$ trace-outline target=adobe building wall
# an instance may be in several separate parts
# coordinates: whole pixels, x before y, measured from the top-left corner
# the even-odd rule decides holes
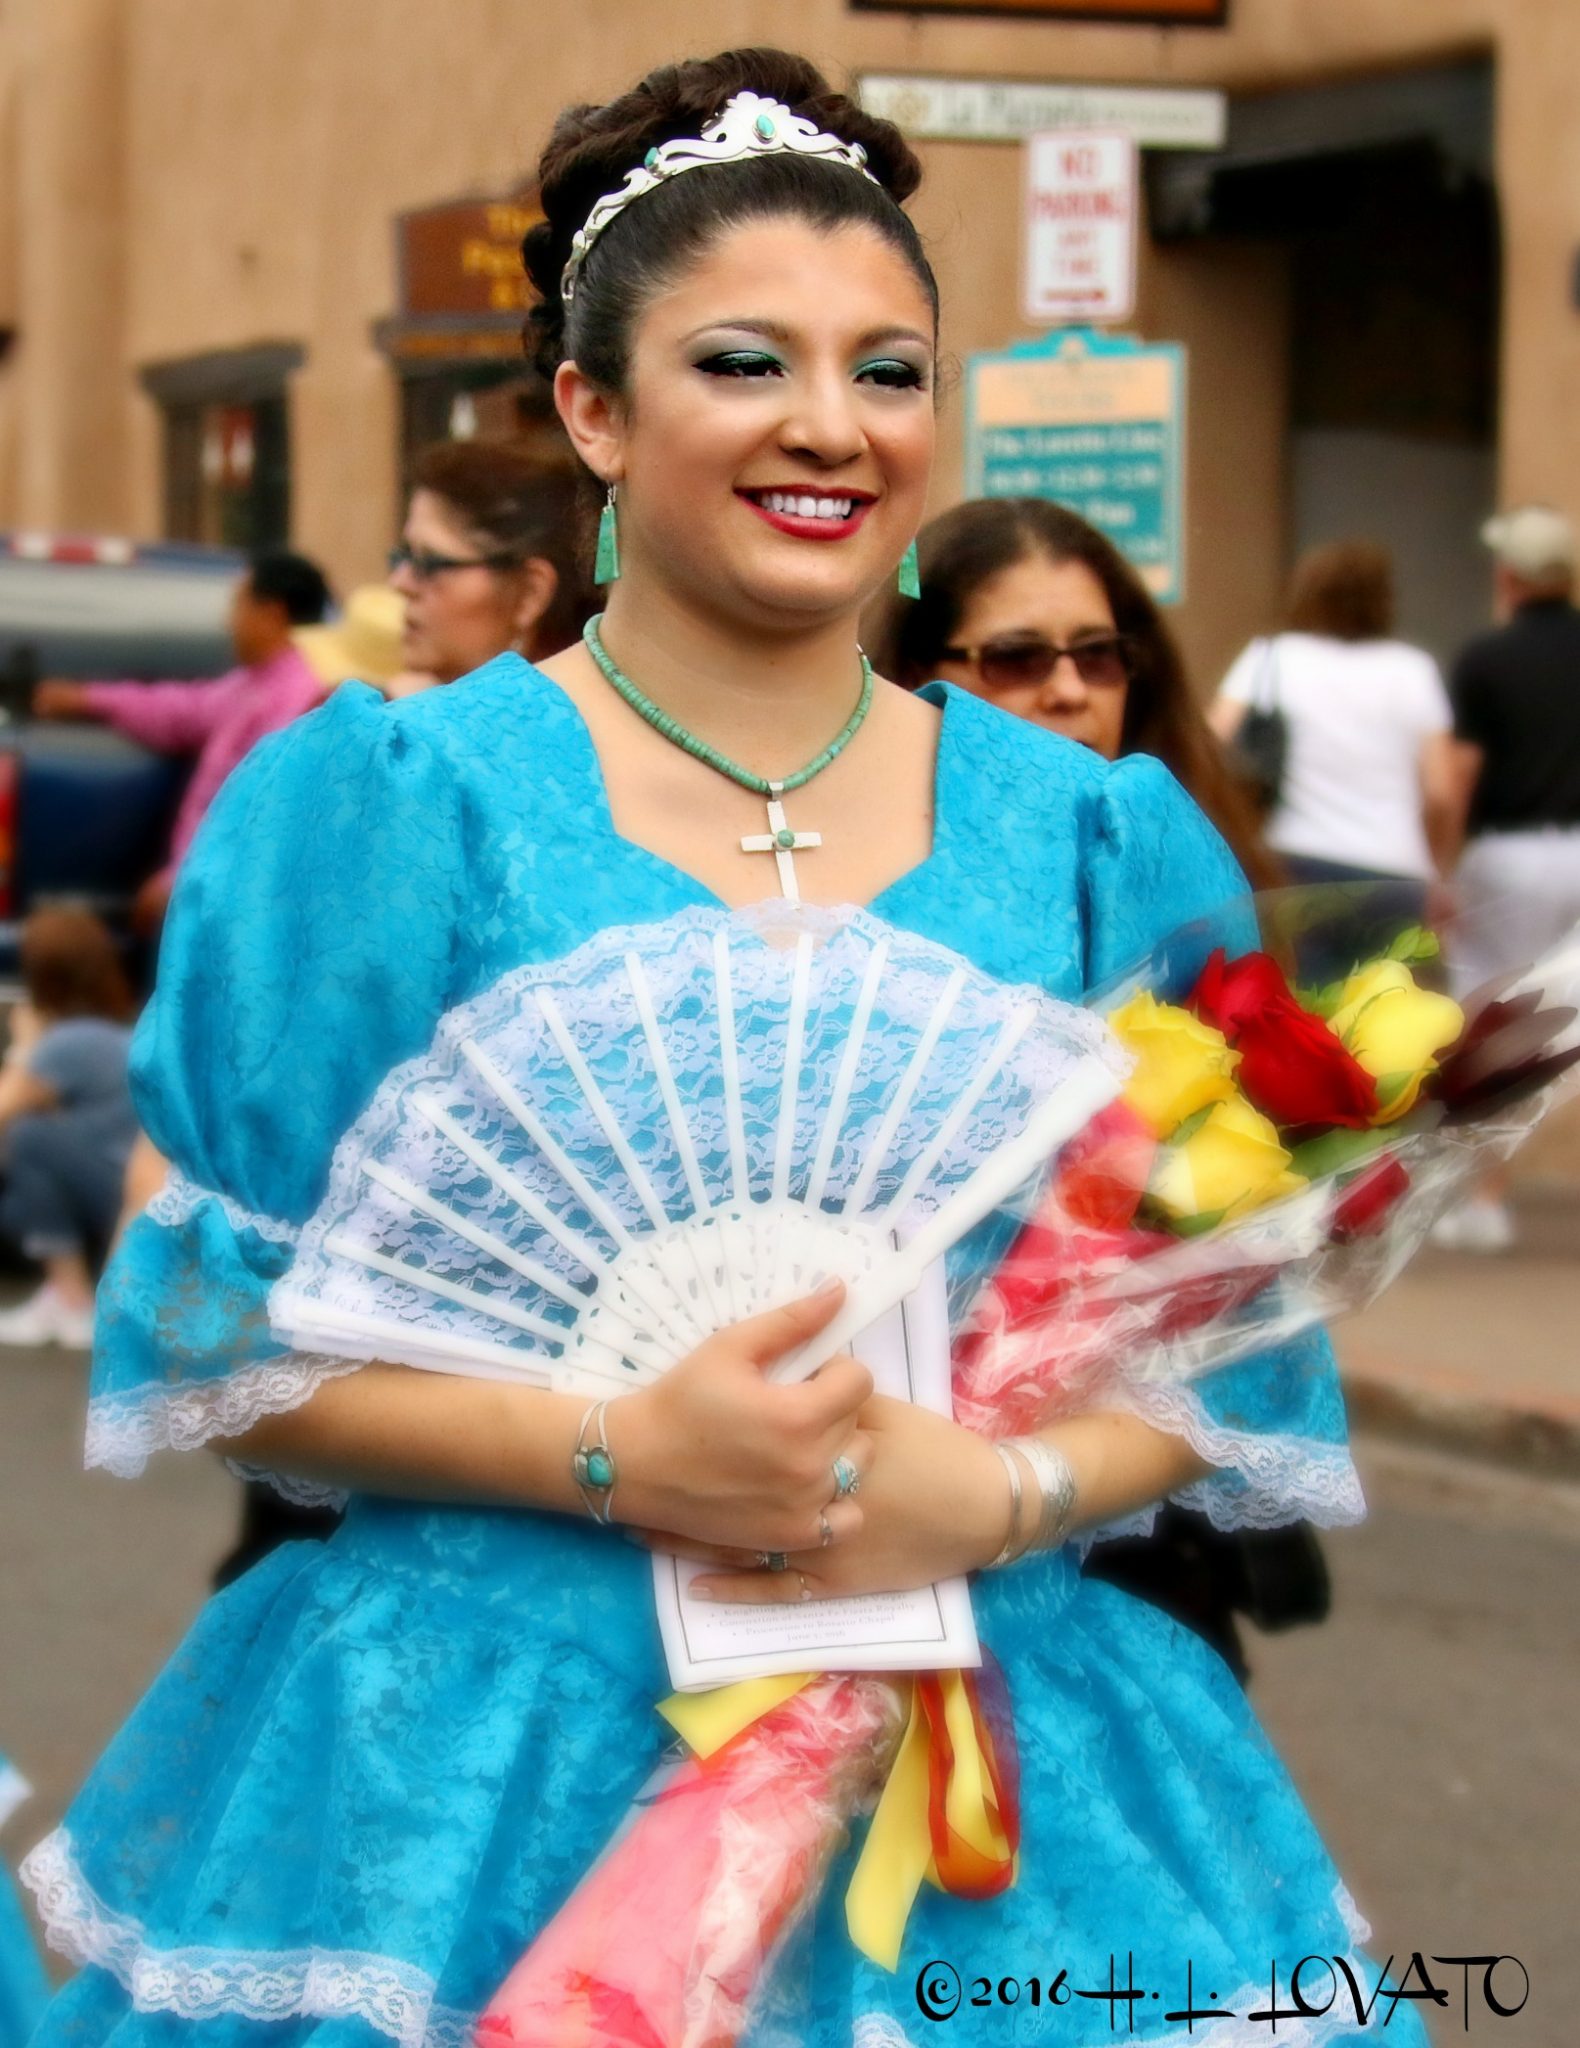
[[[516,187],[562,103],[608,94],[667,56],[786,36],[786,9],[767,0],[655,0],[590,8],[584,0],[449,0],[440,17],[427,0],[227,0],[10,0],[0,21],[0,89],[11,73],[18,343],[0,373],[0,522],[160,530],[159,418],[137,379],[147,365],[260,342],[299,341],[307,358],[290,382],[294,539],[324,559],[342,586],[375,574],[395,523],[397,384],[370,331],[394,302],[392,219],[399,212],[465,193]],[[1580,515],[1580,326],[1570,272],[1580,241],[1580,129],[1572,94],[1580,69],[1580,8],[1564,0],[1233,0],[1227,30],[1173,30],[851,11],[841,0],[805,0],[794,16],[797,43],[832,68],[1263,89],[1491,52],[1497,77],[1496,168],[1505,236],[1498,483],[1504,498],[1545,497]],[[1207,245],[1143,248],[1138,331],[1190,346],[1189,595],[1178,623],[1204,683],[1272,610],[1287,558],[1287,295],[1278,261],[1265,251]],[[1000,345],[1024,332],[1017,310],[1020,154],[1015,145],[924,143],[929,177],[916,211],[939,260],[949,351]],[[946,408],[936,497],[942,504],[959,489],[960,406]]]

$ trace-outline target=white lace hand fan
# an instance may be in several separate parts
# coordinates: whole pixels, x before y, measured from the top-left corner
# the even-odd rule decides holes
[[[515,972],[443,1021],[429,1053],[392,1074],[337,1150],[327,1194],[270,1301],[274,1331],[293,1348],[602,1393],[649,1381],[725,1325],[843,1277],[852,1293],[834,1324],[779,1370],[799,1377],[846,1345],[912,1288],[926,1266],[1040,1169],[1118,1088],[1112,1042],[1095,1016],[1030,989],[997,983],[944,949],[864,915],[775,902],[747,912],[704,911],[600,935],[561,961]]]

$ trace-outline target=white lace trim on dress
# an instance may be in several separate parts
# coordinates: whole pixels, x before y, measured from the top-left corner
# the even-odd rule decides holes
[[[252,2019],[361,2017],[404,2048],[470,2048],[475,2017],[434,2003],[434,1981],[424,1972],[386,1957],[358,1952],[321,1950],[263,1951],[151,1947],[139,1922],[110,1908],[87,1883],[76,1860],[68,1830],[58,1829],[25,1857],[19,1874],[33,1892],[50,1945],[76,1964],[101,1967],[117,1977],[138,2011],[167,2010],[189,2021],[235,2012]],[[855,2020],[851,2048],[917,2048],[911,2037],[889,2015],[869,2014]],[[1335,1907],[1357,1949],[1372,1933],[1342,1882],[1335,1888]],[[1231,2031],[1205,2035],[1212,2048],[1266,2048],[1262,2028],[1238,2025]],[[1294,2028],[1283,2038],[1287,2048],[1319,2048],[1333,2033],[1318,2023]],[[1225,2003],[1232,2009],[1253,2004],[1262,1993],[1249,1985]],[[1351,1955],[1352,1966],[1361,1974],[1359,1956]]]
[[[384,1956],[344,1950],[232,1950],[209,1947],[159,1948],[148,1943],[139,1922],[110,1908],[87,1883],[76,1860],[68,1831],[57,1829],[24,1858],[20,1875],[33,1891],[49,1944],[79,1966],[92,1965],[112,1973],[140,2012],[166,2011],[193,2022],[233,2013],[253,2020],[361,2018],[403,2048],[469,2048],[475,2016],[434,2004],[434,1980],[419,1969]]]
[[[295,1475],[274,1471],[266,1467],[227,1458],[224,1462],[233,1475],[245,1483],[260,1483],[266,1485],[291,1505],[307,1508],[327,1507],[343,1509],[350,1497],[346,1491]]]
[[[167,1227],[179,1227],[189,1221],[206,1200],[218,1205],[234,1232],[248,1230],[270,1243],[294,1247],[300,1235],[298,1226],[259,1212],[247,1210],[223,1193],[192,1181],[177,1169],[172,1169],[165,1184],[143,1211],[150,1220]]]
[[[1188,1385],[1158,1382],[1122,1382],[1104,1390],[1100,1404],[1104,1409],[1121,1408],[1186,1441],[1206,1460],[1220,1469],[1177,1490],[1172,1497],[1183,1505],[1201,1512],[1220,1530],[1279,1527],[1300,1519],[1329,1528],[1365,1520],[1365,1500],[1346,1445],[1313,1438],[1236,1430],[1214,1422]],[[1224,1485],[1225,1477],[1239,1477],[1244,1488]]]
[[[192,1450],[214,1438],[241,1435],[266,1415],[285,1412],[303,1404],[323,1381],[359,1370],[360,1361],[315,1354],[281,1353],[217,1378],[170,1386],[151,1382],[125,1393],[95,1396],[89,1403],[84,1463],[126,1477],[137,1477],[152,1454],[163,1449]]]

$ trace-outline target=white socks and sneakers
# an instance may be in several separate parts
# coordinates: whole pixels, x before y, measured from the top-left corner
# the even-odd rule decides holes
[[[79,1306],[67,1300],[52,1283],[46,1282],[30,1297],[10,1310],[0,1311],[0,1344],[18,1347],[40,1347],[52,1344],[75,1350],[87,1351],[92,1349],[94,1321],[93,1305]]]

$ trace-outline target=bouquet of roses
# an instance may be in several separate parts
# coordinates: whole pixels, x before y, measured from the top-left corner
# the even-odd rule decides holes
[[[1018,1434],[1101,1401],[1130,1381],[1191,1379],[1375,1298],[1462,1187],[1524,1140],[1579,1057],[1580,945],[1459,1003],[1425,985],[1440,950],[1432,933],[1399,924],[1350,951],[1350,967],[1325,981],[1302,978],[1290,926],[1332,926],[1334,894],[1293,892],[1256,904],[1270,946],[1246,950],[1244,905],[1169,940],[1100,1005],[1132,1068],[1123,1094],[1060,1153],[1005,1229],[1007,1250],[958,1322],[953,1375],[956,1419],[989,1438]],[[984,1671],[899,1678],[828,1674],[665,1703],[692,1753],[666,1767],[597,1865],[496,1994],[478,2032],[493,2048],[727,2048],[741,2037],[753,1996],[859,1814],[877,1806],[845,1905],[853,1941],[892,1969],[910,1902],[923,1880],[965,1896],[986,1896],[1014,1881],[1019,1811],[1012,1723],[991,1660]],[[1369,905],[1338,896],[1341,925]]]
[[[1188,1380],[1368,1304],[1401,1269],[1447,1205],[1528,1137],[1579,1058],[1580,946],[1564,948],[1459,1003],[1420,984],[1416,972],[1439,958],[1439,939],[1419,926],[1398,931],[1385,949],[1324,986],[1300,987],[1270,952],[1211,949],[1176,1003],[1135,987],[1108,1008],[1108,1023],[1135,1063],[1121,1099],[1064,1150],[1036,1208],[971,1310],[955,1347],[956,1419],[989,1435],[1038,1427],[1130,1381]]]

